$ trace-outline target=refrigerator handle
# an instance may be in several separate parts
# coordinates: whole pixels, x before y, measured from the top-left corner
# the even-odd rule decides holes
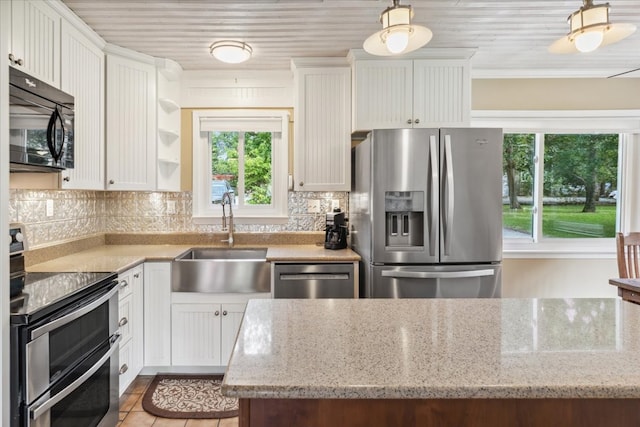
[[[429,247],[430,255],[435,256],[437,218],[438,218],[437,212],[439,208],[437,208],[439,195],[438,187],[439,183],[438,171],[437,142],[435,135],[430,135],[430,148],[429,155],[431,163],[431,209],[428,210],[428,221]]]
[[[445,152],[446,178],[447,201],[446,206],[446,219],[443,232],[444,246],[444,255],[450,255],[451,249],[451,235],[454,212],[454,178],[451,147],[451,136],[447,134],[445,137]]]
[[[454,271],[450,272],[435,271],[431,272],[419,271],[400,271],[386,270],[381,272],[382,277],[399,278],[426,279],[442,279],[465,278],[469,278],[491,276],[495,275],[494,269],[484,269],[482,270]]]

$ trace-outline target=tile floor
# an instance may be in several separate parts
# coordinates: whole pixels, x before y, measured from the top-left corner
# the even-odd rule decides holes
[[[121,397],[120,402],[118,427],[224,427],[238,427],[238,418],[197,420],[199,419],[172,419],[157,417],[145,412],[141,405],[143,395],[154,376],[138,376]]]

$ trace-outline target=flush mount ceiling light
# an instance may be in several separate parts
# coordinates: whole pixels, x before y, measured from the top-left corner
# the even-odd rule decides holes
[[[252,54],[252,48],[246,43],[238,41],[228,40],[222,40],[213,43],[210,47],[210,54],[220,61],[227,63],[235,64],[243,62],[249,59]]]
[[[398,0],[393,0],[393,5],[384,10],[380,17],[380,21],[383,25],[383,29],[373,34],[366,39],[363,45],[364,50],[372,55],[385,56],[407,53],[417,49],[428,43],[431,39],[433,34],[428,28],[418,25],[414,25],[410,22],[413,16],[413,11],[410,5],[404,6],[400,5]]]
[[[635,32],[637,26],[627,23],[612,24],[609,20],[609,3],[594,5],[592,0],[583,0],[583,6],[577,11],[571,14],[568,18],[568,22],[570,26],[570,33],[554,42],[548,49],[550,53],[584,53],[593,51],[600,47],[620,41]]]

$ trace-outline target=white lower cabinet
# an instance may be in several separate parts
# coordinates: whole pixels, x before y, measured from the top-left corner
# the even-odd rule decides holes
[[[159,367],[171,366],[171,262],[145,262],[144,267],[144,296],[144,367]]]
[[[140,265],[118,275],[119,287],[119,332],[122,338],[120,343],[119,360],[119,370],[120,374],[119,383],[119,393],[122,394],[143,368],[143,302],[144,298],[143,291],[143,267]]]
[[[178,292],[171,295],[171,358],[173,366],[227,366],[243,316],[247,301],[252,298],[269,298],[271,294],[211,294]]]

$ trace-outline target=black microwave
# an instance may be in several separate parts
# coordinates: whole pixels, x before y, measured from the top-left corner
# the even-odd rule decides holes
[[[10,66],[10,84],[9,95],[10,117],[9,121],[10,135],[10,172],[57,172],[74,167],[74,97],[58,89],[40,81]]]

